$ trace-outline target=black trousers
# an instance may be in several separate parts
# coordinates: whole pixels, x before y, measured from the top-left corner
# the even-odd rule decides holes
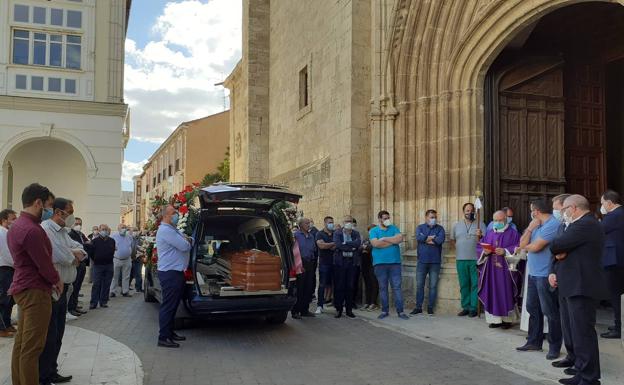
[[[174,330],[174,323],[177,310],[183,295],[185,280],[183,271],[167,270],[169,271],[158,271],[158,278],[160,282],[162,293],[162,300],[159,311],[159,340],[166,340],[172,337]]]
[[[379,288],[377,279],[374,273],[370,253],[362,254],[362,262],[361,271],[364,282],[365,302],[368,306],[369,305],[377,304]]]
[[[614,324],[617,329],[620,330],[622,325],[621,314],[621,297],[624,292],[624,267],[614,266],[605,268],[606,277],[610,294],[610,302],[611,302],[614,314]]]
[[[293,313],[305,314],[305,313],[309,312],[309,308],[316,285],[316,261],[302,260],[304,272],[297,277],[297,301],[292,310]]]
[[[579,296],[563,297],[562,309],[567,310],[567,316],[569,324],[569,336],[572,340],[575,359],[575,367],[578,371],[577,375],[581,381],[581,385],[588,384],[600,379],[599,347],[595,329],[596,321],[596,310],[598,305],[598,301],[589,297]],[[566,332],[564,330],[564,341]]]
[[[77,267],[77,274],[76,279],[73,283],[73,291],[68,301],[68,310],[72,311],[76,310],[78,304],[78,300],[80,292],[86,273],[86,262],[82,261]]]
[[[348,313],[352,311],[354,300],[354,284],[356,273],[356,267],[353,262],[353,258],[343,258],[342,265],[334,265],[334,305],[337,311],[342,311],[345,306]]]
[[[45,344],[44,349],[39,358],[39,375],[41,383],[49,383],[51,379],[58,371],[58,357],[61,349],[65,328],[67,308],[67,295],[69,284],[65,284],[63,292],[58,301],[52,302],[52,312]]]
[[[7,293],[10,287],[12,282],[14,273],[14,269],[5,265],[0,268],[0,330],[4,330],[7,328],[11,327],[11,315],[13,307],[15,303],[12,297]]]

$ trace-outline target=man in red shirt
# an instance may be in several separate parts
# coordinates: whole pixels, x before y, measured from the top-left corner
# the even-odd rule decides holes
[[[23,210],[7,234],[7,243],[14,260],[14,276],[10,292],[21,311],[18,323],[18,330],[15,338],[12,356],[12,384],[17,385],[39,385],[39,373],[38,360],[45,344],[52,307],[51,295],[53,291],[58,295],[63,292],[63,283],[53,265],[51,244],[46,234],[40,225],[42,219],[48,219],[53,215],[52,207],[54,196],[46,187],[33,183],[25,188],[22,195]]]

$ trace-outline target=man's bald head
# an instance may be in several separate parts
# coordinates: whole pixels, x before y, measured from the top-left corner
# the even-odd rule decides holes
[[[588,200],[583,196],[578,194],[575,194],[570,196],[565,200],[564,205],[565,206],[572,206],[578,208],[579,210],[588,211],[590,210],[590,205]]]
[[[506,220],[507,216],[505,211],[501,210],[497,210],[493,215],[493,220],[499,222],[506,222]]]

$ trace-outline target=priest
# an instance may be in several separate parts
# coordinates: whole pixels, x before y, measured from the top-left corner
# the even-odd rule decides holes
[[[519,244],[520,236],[516,229],[508,225],[505,211],[499,210],[493,214],[493,226],[477,246],[477,254],[481,256],[478,261],[479,279],[478,293],[479,299],[482,303],[486,314],[486,320],[490,328],[500,328],[508,329],[517,318],[517,301],[521,293],[522,275],[519,271],[512,271],[505,257],[512,255]]]

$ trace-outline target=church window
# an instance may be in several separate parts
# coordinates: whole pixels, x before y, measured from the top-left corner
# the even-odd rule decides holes
[[[301,70],[299,72],[299,109],[303,109],[309,105],[309,84],[308,86],[309,81],[308,66],[306,66]]]

